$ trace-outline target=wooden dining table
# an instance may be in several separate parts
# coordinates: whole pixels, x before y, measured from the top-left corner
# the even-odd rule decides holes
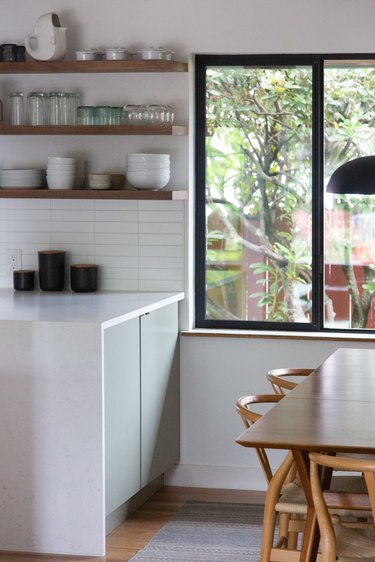
[[[308,507],[305,528],[302,541],[300,562],[315,562],[319,544],[319,531],[313,505],[309,474],[309,451],[317,451],[337,453],[342,452],[375,454],[375,349],[340,348],[309,376],[272,408],[255,424],[240,435],[236,441],[245,447],[261,447],[292,451],[306,497]]]

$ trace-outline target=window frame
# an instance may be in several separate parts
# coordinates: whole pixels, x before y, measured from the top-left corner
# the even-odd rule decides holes
[[[195,227],[195,328],[272,331],[319,332],[334,333],[332,332],[372,334],[375,330],[342,328],[328,328],[324,326],[323,290],[324,278],[324,257],[323,253],[324,235],[324,66],[327,61],[375,61],[375,54],[343,54],[248,54],[231,55],[201,54],[195,55]],[[214,66],[236,66],[271,67],[280,66],[284,68],[299,65],[311,66],[313,83],[312,96],[312,226],[312,317],[311,323],[237,320],[214,320],[205,318],[206,302],[206,192],[205,179],[206,157],[206,68]]]

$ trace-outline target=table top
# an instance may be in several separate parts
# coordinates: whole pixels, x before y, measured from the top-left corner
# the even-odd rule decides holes
[[[238,444],[248,447],[263,446],[267,448],[313,451],[325,451],[375,453],[375,350],[346,348],[338,350],[282,400],[268,411],[260,420],[237,439]]]

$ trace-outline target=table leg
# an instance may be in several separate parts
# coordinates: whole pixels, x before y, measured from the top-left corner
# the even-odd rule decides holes
[[[307,512],[306,519],[301,548],[300,562],[315,562],[317,557],[320,537],[319,529],[313,504],[312,494],[309,475],[310,471],[309,466],[309,457],[307,451],[293,451],[293,455],[301,483],[304,490],[308,507]]]

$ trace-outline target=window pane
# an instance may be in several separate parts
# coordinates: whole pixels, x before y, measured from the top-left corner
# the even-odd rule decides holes
[[[312,72],[311,66],[250,68],[239,66],[231,67],[208,67],[206,74],[206,319],[243,320],[262,322],[311,322],[312,252]]]
[[[325,295],[324,309],[325,327],[352,329],[375,329],[375,312],[372,301],[375,288],[375,194],[363,195],[325,193],[325,265],[324,269]],[[373,62],[357,64],[353,60],[340,67],[330,65],[325,68],[325,178],[326,184],[334,171],[343,164],[358,157],[375,154],[375,73]]]

